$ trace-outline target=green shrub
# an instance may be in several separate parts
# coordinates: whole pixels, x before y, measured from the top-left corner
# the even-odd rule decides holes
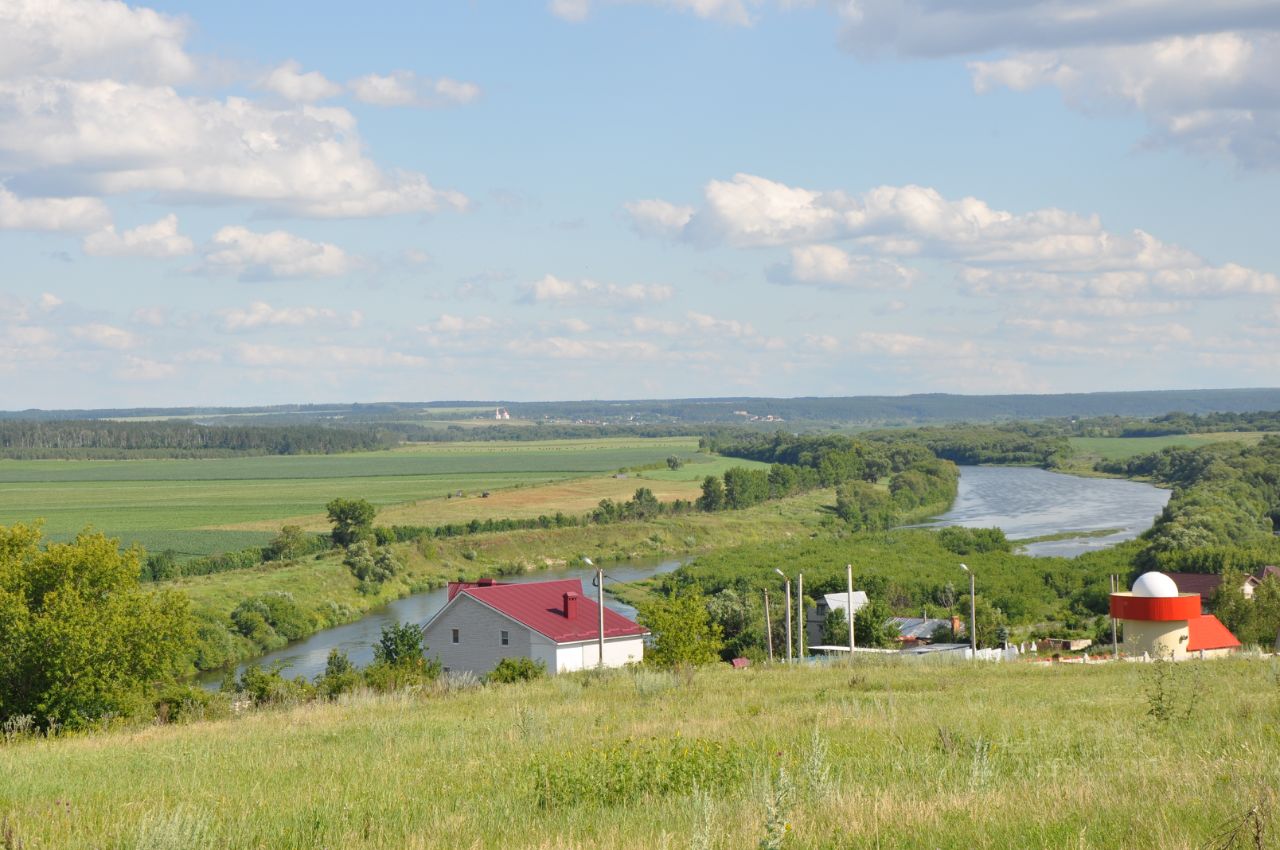
[[[487,682],[502,683],[511,683],[536,679],[545,676],[546,672],[545,663],[524,657],[502,659],[494,670],[490,672],[486,678]]]

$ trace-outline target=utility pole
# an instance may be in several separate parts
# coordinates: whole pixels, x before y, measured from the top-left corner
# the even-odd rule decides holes
[[[852,568],[851,564],[847,564],[846,568],[847,574],[847,618],[849,643],[850,661],[852,662],[855,647],[854,624],[853,585]]]
[[[769,594],[767,588],[764,591],[764,613],[766,629],[766,634],[768,658],[771,663],[774,659],[773,645],[769,601]]]
[[[1113,642],[1113,658],[1118,660],[1118,647],[1117,624],[1116,618],[1112,615],[1111,620],[1111,626]],[[1118,592],[1118,575],[1112,574],[1110,577],[1111,594]]]
[[[797,606],[798,630],[797,634],[798,654],[798,660],[803,661],[804,657],[804,640],[807,621],[803,598],[803,574],[799,573],[797,583]]]
[[[975,584],[975,577],[973,572],[965,564],[961,563],[960,566],[965,572],[969,574],[970,582],[971,613],[969,630],[970,632],[971,656],[973,660],[976,660],[976,610]]]
[[[604,617],[604,573],[603,568],[597,567],[590,558],[583,558],[584,562],[588,565],[596,568],[596,575],[594,583],[597,588],[598,620],[598,667],[603,668],[605,663],[604,654],[604,640],[605,636]]]
[[[791,664],[793,658],[792,653],[793,648],[792,637],[791,583],[789,577],[778,568],[774,571],[785,579],[786,616],[786,661]]]

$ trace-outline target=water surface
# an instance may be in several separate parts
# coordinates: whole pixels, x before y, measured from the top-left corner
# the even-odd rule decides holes
[[[1091,478],[1055,473],[1036,468],[962,466],[956,502],[950,510],[930,524],[972,527],[1000,527],[1012,541],[1069,532],[1093,532],[1116,528],[1115,533],[1093,537],[1081,537],[1028,544],[1023,550],[1030,555],[1071,557],[1134,538],[1150,527],[1171,496],[1171,492],[1148,484],[1121,479]]]

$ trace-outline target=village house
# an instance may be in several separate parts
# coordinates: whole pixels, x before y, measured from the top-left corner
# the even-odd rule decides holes
[[[849,597],[847,592],[825,594],[815,601],[815,605],[811,607],[806,606],[805,618],[806,630],[806,642],[810,645],[817,645],[823,642],[823,626],[830,611],[835,610],[844,611],[847,623],[849,619],[848,613]],[[865,591],[854,591],[852,595],[852,603],[855,618],[858,611],[868,603],[868,597]]]
[[[445,671],[467,671],[480,675],[489,673],[505,658],[527,658],[543,663],[549,674],[595,667],[599,664],[599,608],[593,600],[584,597],[580,579],[510,584],[502,584],[488,578],[475,582],[450,582],[446,605],[422,627],[427,655],[440,661]],[[643,660],[644,639],[650,632],[633,621],[605,607],[604,616],[604,667],[618,667]]]

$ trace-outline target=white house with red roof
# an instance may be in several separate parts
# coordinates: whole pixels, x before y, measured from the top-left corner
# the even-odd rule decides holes
[[[428,656],[439,660],[446,671],[468,671],[481,675],[491,672],[503,658],[528,658],[542,662],[550,674],[596,667],[599,663],[599,608],[593,600],[584,597],[581,580],[574,579],[503,585],[488,578],[476,582],[455,582],[449,584],[448,601],[422,628]],[[617,667],[643,660],[644,639],[649,630],[606,607],[604,611],[604,666]]]

